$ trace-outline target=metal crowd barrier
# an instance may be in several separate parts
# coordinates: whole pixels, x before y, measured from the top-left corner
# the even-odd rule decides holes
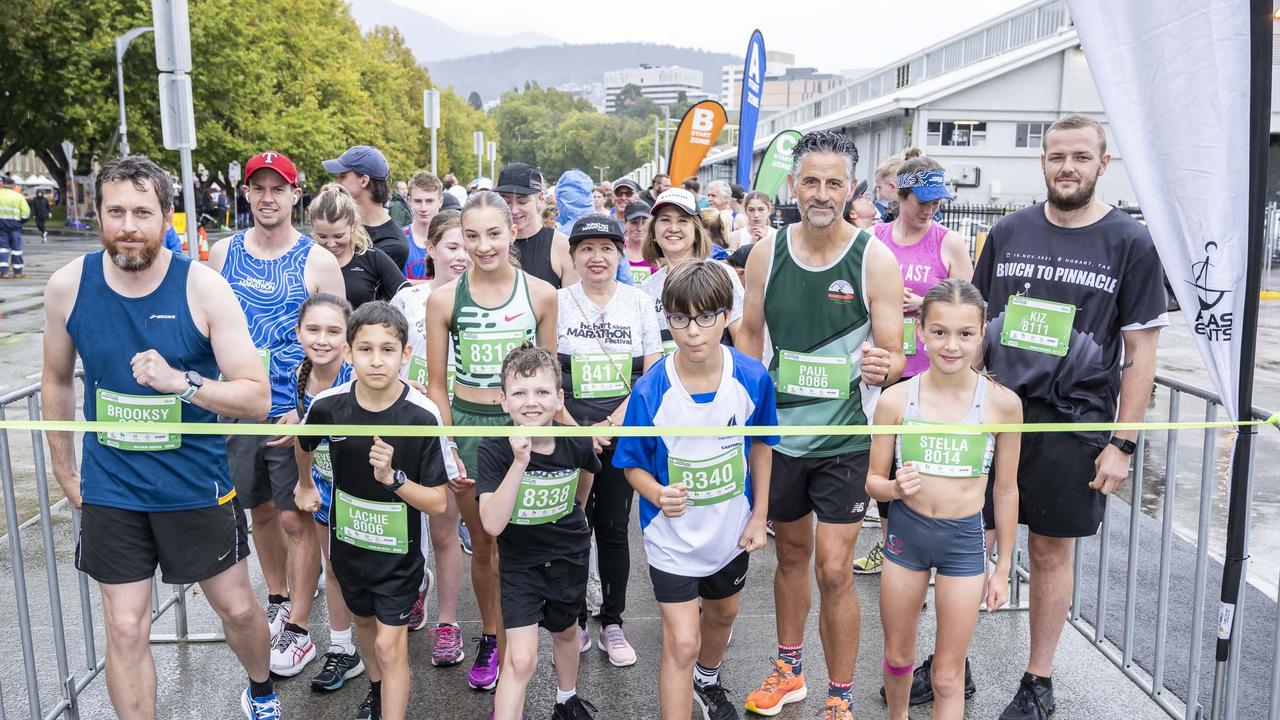
[[[1151,438],[1142,433],[1131,480],[1123,574],[1111,572],[1121,551],[1113,548],[1112,534],[1124,532],[1110,512],[1125,502],[1112,495],[1098,537],[1075,544],[1075,589],[1068,621],[1169,715],[1180,720],[1197,720],[1204,715],[1202,670],[1212,669],[1212,634],[1205,645],[1207,602],[1210,590],[1218,590],[1219,576],[1209,565],[1219,443],[1218,430],[1207,429],[1203,432],[1195,543],[1177,539],[1174,525],[1180,431],[1166,430],[1163,475],[1157,483],[1161,507],[1158,535],[1159,564],[1155,571],[1155,626],[1143,628],[1137,613],[1139,602],[1149,606],[1152,599],[1140,586],[1142,526],[1156,523],[1142,513],[1146,463]],[[65,521],[66,499],[50,505],[42,432],[32,431],[30,437],[39,513],[23,523],[19,520],[9,432],[0,429],[0,484],[3,489],[6,536],[14,584],[23,676],[31,719],[79,718],[78,698],[105,667],[99,648],[101,604],[94,599],[87,576],[74,572],[79,605],[79,630],[83,640],[83,657],[73,663],[62,605],[62,589],[54,526]],[[42,698],[38,676],[50,672],[37,661],[37,647],[21,534],[37,524],[42,547],[58,698],[46,706]],[[173,586],[163,599],[158,580],[153,586],[153,623],[172,608],[175,626],[173,635],[152,635],[152,642],[204,642],[221,640],[221,635],[189,633],[185,586]],[[1249,632],[1260,638],[1265,631],[1265,615],[1246,627],[1244,593],[1234,616],[1236,642],[1228,669],[1228,706],[1222,717],[1235,720],[1239,697],[1240,651]],[[1220,402],[1213,392],[1158,375],[1157,388],[1168,393],[1168,420],[1180,420],[1184,396],[1202,401],[1207,422],[1218,419]],[[1280,623],[1272,616],[1267,719],[1280,720]],[[1018,549],[1010,579],[1010,610],[1025,610],[1029,605],[1023,589],[1031,578]],[[28,418],[39,419],[39,386],[33,386],[0,397],[0,416],[25,400]],[[1177,553],[1194,553],[1194,577],[1189,589],[1180,575],[1175,583],[1173,567]],[[1174,617],[1175,591],[1190,591],[1190,609],[1186,617]],[[1108,619],[1113,593],[1123,593],[1119,634]],[[1185,639],[1185,675],[1174,672]],[[79,512],[71,511],[72,545],[78,532]],[[1190,627],[1187,633],[1170,633],[1171,620]],[[0,720],[6,720],[4,689],[0,683]],[[1265,420],[1271,413],[1255,406],[1252,417]],[[1096,544],[1096,569],[1086,568]],[[1090,582],[1096,585],[1092,594],[1084,591]],[[0,630],[13,630],[1,619]],[[1148,653],[1141,642],[1152,645]]]
[[[79,697],[101,672],[105,662],[101,601],[85,574],[74,571],[69,558],[58,559],[58,553],[72,550],[79,532],[80,512],[69,508],[66,498],[51,504],[48,486],[51,478],[45,458],[43,433],[31,431],[30,444],[39,514],[22,522],[19,517],[12,456],[15,444],[7,430],[0,430],[0,482],[3,492],[6,535],[0,537],[0,543],[7,543],[17,616],[0,619],[0,633],[19,636],[22,674],[29,713],[25,717],[42,720],[79,719]],[[152,618],[153,624],[172,608],[175,625],[173,634],[152,634],[152,642],[202,642],[222,640],[221,635],[189,633],[185,586],[171,586],[162,594],[158,577],[152,590]],[[41,591],[28,585],[23,532],[38,532],[38,543],[44,555],[45,595],[32,603],[32,595]],[[24,400],[28,419],[41,417],[38,384],[0,396],[0,418],[12,409],[20,412]],[[68,625],[63,608],[63,585],[68,582],[75,582],[79,617]],[[40,677],[53,674],[58,691],[55,701],[42,697]],[[68,633],[82,635],[83,655],[70,649]],[[68,509],[71,523],[70,542],[57,543],[54,532],[65,533]],[[56,674],[37,658],[51,650],[53,654]],[[0,683],[0,720],[7,719],[4,688]],[[49,642],[44,642],[44,601],[47,601]],[[33,604],[40,620],[33,623]],[[59,571],[76,578],[61,578]]]

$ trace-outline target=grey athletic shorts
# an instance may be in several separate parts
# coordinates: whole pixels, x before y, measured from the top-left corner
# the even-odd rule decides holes
[[[984,525],[981,512],[964,518],[941,520],[922,516],[900,501],[894,501],[889,508],[888,538],[884,547],[884,557],[898,565],[914,571],[927,571],[936,567],[939,576],[968,577],[984,574],[986,568],[984,542]]]

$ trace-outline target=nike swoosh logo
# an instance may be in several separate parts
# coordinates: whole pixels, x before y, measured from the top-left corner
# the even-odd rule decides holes
[[[228,555],[230,555],[234,548],[230,549],[224,553],[218,558],[216,562],[220,562],[225,559]]]
[[[733,581],[733,585],[738,585],[742,583],[745,579],[745,573],[744,575],[737,578]]]
[[[403,620],[408,618],[412,611],[411,610],[404,613],[400,614],[399,619]]]
[[[514,315],[504,315],[504,322],[511,322],[525,314],[525,312],[521,312]]]

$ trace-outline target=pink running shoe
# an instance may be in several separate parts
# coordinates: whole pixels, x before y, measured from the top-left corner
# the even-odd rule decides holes
[[[432,641],[432,664],[437,667],[447,667],[461,663],[466,656],[462,646],[461,635],[459,627],[453,624],[438,624],[431,629]]]

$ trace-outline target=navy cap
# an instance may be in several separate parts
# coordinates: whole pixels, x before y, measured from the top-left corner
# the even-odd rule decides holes
[[[501,193],[511,193],[521,195],[530,195],[544,192],[544,181],[541,171],[537,168],[524,163],[509,163],[501,168],[494,191]]]
[[[624,241],[625,235],[623,228],[618,221],[609,215],[592,213],[581,217],[574,224],[568,239],[571,246],[587,239],[598,238],[609,239],[620,243]]]
[[[378,150],[370,146],[361,145],[349,148],[336,159],[322,161],[323,168],[328,172],[334,174],[350,171],[376,179],[386,181],[390,173],[389,165],[383,154]]]
[[[631,188],[632,192],[638,194],[639,190],[638,184],[630,178],[624,177],[613,182],[613,192],[616,194],[619,189],[623,187]]]

